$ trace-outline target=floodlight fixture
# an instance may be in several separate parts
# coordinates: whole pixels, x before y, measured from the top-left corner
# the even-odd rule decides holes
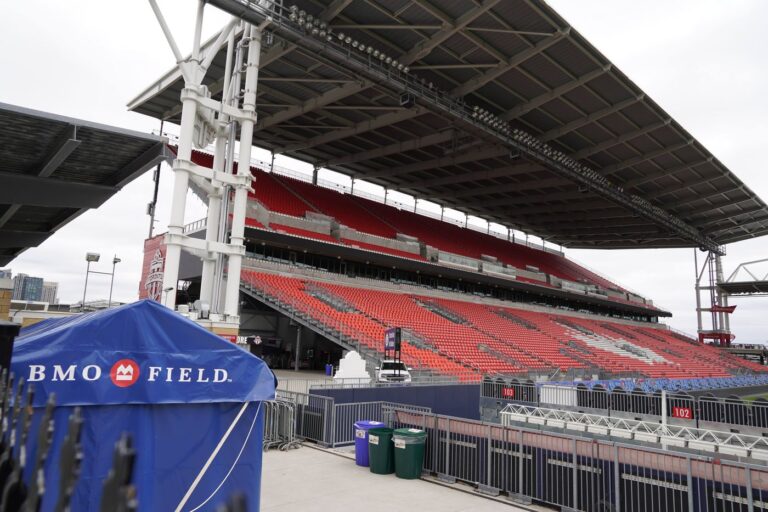
[[[100,253],[88,252],[85,258],[87,262],[98,262],[100,258]]]

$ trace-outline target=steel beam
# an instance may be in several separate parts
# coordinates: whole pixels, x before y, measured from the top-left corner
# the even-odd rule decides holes
[[[373,85],[370,81],[362,80],[364,81],[348,83],[340,87],[334,88],[316,97],[311,98],[298,105],[277,112],[260,120],[257,125],[257,131],[262,130],[274,125],[281,123],[335,102],[358,93],[368,88]]]
[[[501,62],[495,67],[473,78],[461,85],[451,90],[451,94],[458,97],[463,96],[476,90],[522,64],[529,59],[539,54],[565,38],[569,33],[571,29],[565,29],[564,31],[558,32],[527,49]]]
[[[622,185],[626,188],[634,188],[654,181],[663,177],[672,176],[684,171],[694,169],[699,166],[714,161],[714,157],[709,157],[698,161],[681,165],[670,169],[661,169],[655,172],[646,174],[637,178],[628,180]]]
[[[475,198],[486,195],[511,192],[520,192],[558,186],[571,185],[571,182],[558,177],[552,178],[527,180],[523,182],[502,184],[474,188],[463,190],[453,193],[442,194],[442,197],[455,199],[462,198]],[[483,206],[494,206],[501,203],[505,200],[499,199],[493,200],[483,200]]]
[[[726,226],[725,222],[705,229],[700,230],[704,233],[711,235],[749,226],[757,223],[763,227],[768,226],[768,213],[756,218],[751,218],[739,221],[737,216],[727,219],[727,222],[731,224]]]
[[[607,202],[601,204],[594,201],[594,199],[579,201],[570,200],[565,204],[540,204],[536,206],[531,206],[517,207],[515,201],[509,201],[508,205],[515,208],[509,210],[509,215],[536,215],[544,213],[569,212],[594,211],[602,211],[598,215],[610,212],[626,214],[626,210]],[[562,200],[555,196],[551,199],[540,198],[537,202],[546,201],[555,201]],[[527,203],[519,203],[522,204],[530,204],[531,200],[527,198]]]
[[[613,105],[608,106],[592,113],[584,117],[577,119],[559,127],[548,131],[538,137],[543,141],[548,142],[589,124],[596,122],[605,117],[620,111],[632,105],[641,101],[646,97],[643,93],[637,96],[629,98]]]
[[[573,90],[610,71],[612,67],[610,64],[589,72],[575,80],[570,81],[547,92],[518,105],[499,116],[502,120],[509,121],[525,114]]]
[[[505,177],[509,177],[536,172],[550,172],[546,169],[539,165],[520,161],[522,163],[493,169],[478,171],[469,171],[440,178],[409,181],[408,186],[411,188],[424,186],[429,188],[441,186],[452,185],[468,182]]]
[[[664,120],[635,130],[615,137],[588,147],[571,154],[571,158],[578,160],[589,157],[615,146],[626,143],[636,138],[647,134],[670,125],[672,119],[668,118]]]
[[[49,150],[45,156],[35,169],[28,171],[28,174],[43,177],[47,177],[51,175],[81,143],[77,138],[77,130],[76,126],[70,124],[65,128]]]
[[[650,222],[627,213],[624,209],[614,213],[607,213],[601,214],[600,218],[596,219],[593,213],[576,213],[574,212],[549,214],[545,213],[539,214],[534,217],[522,216],[525,220],[548,224],[553,223],[557,224],[562,222],[571,225],[575,222],[584,222],[590,225],[603,226],[642,225],[650,224]]]
[[[0,249],[19,248],[37,247],[54,233],[49,232],[29,231],[8,230],[0,229]]]
[[[681,199],[674,202],[674,208],[680,208],[703,201],[711,201],[720,195],[743,190],[745,185],[741,184],[733,184],[726,188],[711,191],[710,193],[700,193],[692,191],[694,197],[685,199]]]
[[[500,2],[500,0],[483,0],[480,4],[464,13],[451,24],[445,26],[437,32],[431,35],[427,40],[419,42],[409,51],[400,57],[399,61],[405,64],[410,64],[425,57],[430,54],[432,50],[467,26],[473,21],[481,16]],[[423,0],[414,0],[418,4],[423,3]]]
[[[22,175],[14,173],[0,172],[0,181],[3,185],[0,189],[0,204],[21,204],[31,206],[68,208],[94,208],[99,206],[120,189],[115,187],[83,183],[79,183],[35,176]]]
[[[746,197],[739,201],[732,201],[728,200],[717,203],[704,206],[689,210],[685,210],[678,213],[678,215],[682,215],[687,217],[699,215],[703,213],[708,213],[715,210],[732,206],[736,206],[749,201],[753,201],[753,198]],[[765,205],[757,205],[732,214],[730,215],[739,215],[750,212],[765,210]]]
[[[493,145],[490,145],[481,147],[481,149],[456,156],[448,156],[436,159],[424,161],[389,169],[366,173],[363,177],[368,178],[391,177],[444,167],[460,165],[466,163],[482,160],[497,158],[509,155],[509,149],[499,146]]]
[[[609,176],[622,170],[659,157],[687,147],[694,143],[694,139],[690,139],[682,143],[660,149],[647,153],[639,155],[636,157],[609,165],[599,169],[600,173],[604,176]]]
[[[397,143],[367,151],[347,155],[343,157],[336,158],[326,161],[321,165],[325,167],[355,163],[372,159],[422,148],[450,141],[456,137],[456,130],[450,129],[445,131],[407,141]]]
[[[144,174],[144,172],[162,162],[166,162],[170,164],[176,156],[170,151],[165,143],[158,142],[114,174],[106,184],[107,185],[120,188],[132,180],[138,175]]]
[[[41,177],[47,177],[51,175],[79,145],[81,141],[77,139],[77,127],[69,123],[49,149],[47,154],[37,165],[37,167],[28,171],[29,175]],[[17,203],[10,205],[0,217],[0,229],[18,212],[22,205]]]
[[[427,112],[427,110],[419,107],[385,114],[375,118],[360,122],[348,128],[338,130],[311,138],[305,141],[287,145],[276,149],[275,153],[288,153],[303,150],[342,139],[347,138],[417,117]]]
[[[761,214],[759,219],[768,218],[768,210],[762,207],[754,207],[741,212],[729,215],[727,218],[720,217],[699,222],[694,221],[693,224],[698,228],[703,230],[701,231],[706,231],[713,226],[718,226],[723,225],[727,222],[736,222],[741,217],[750,215]]]

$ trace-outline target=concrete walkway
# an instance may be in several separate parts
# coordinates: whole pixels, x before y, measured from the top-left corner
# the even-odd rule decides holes
[[[261,511],[266,512],[309,512],[350,511],[373,512],[410,511],[463,512],[513,512],[520,509],[504,502],[495,501],[440,485],[420,480],[401,480],[392,475],[374,475],[367,468],[357,467],[351,459],[310,447],[305,446],[288,452],[271,451],[264,454],[261,501]]]

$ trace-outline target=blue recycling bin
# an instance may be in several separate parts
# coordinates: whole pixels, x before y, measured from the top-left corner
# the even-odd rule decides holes
[[[355,437],[355,460],[357,466],[369,467],[368,430],[374,428],[381,428],[385,426],[383,422],[373,421],[361,420],[354,423]]]
[[[326,376],[332,376],[333,374],[333,365],[331,364],[326,364],[325,367],[325,372]]]

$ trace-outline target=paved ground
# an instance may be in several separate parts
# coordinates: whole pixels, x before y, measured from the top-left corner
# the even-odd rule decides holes
[[[266,512],[314,512],[343,511],[380,512],[406,511],[473,512],[513,512],[520,509],[506,503],[492,500],[421,480],[401,480],[392,475],[377,475],[370,473],[368,469],[356,466],[351,459],[309,447],[305,446],[288,452],[271,451],[264,454],[261,501],[261,511]]]

